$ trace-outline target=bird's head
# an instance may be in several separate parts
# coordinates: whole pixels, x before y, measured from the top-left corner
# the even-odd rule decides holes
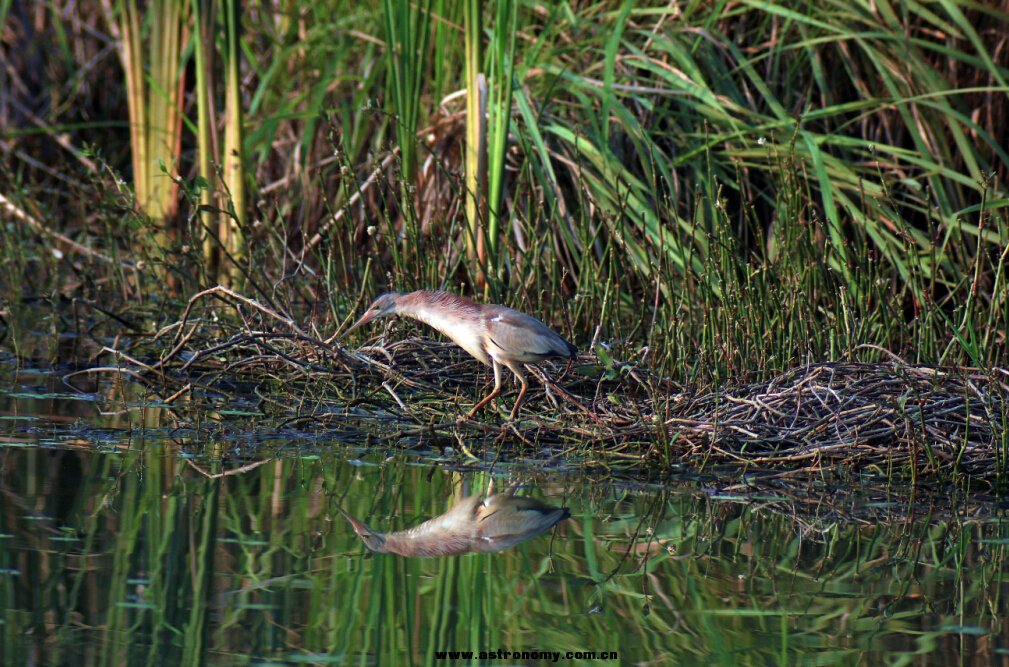
[[[336,506],[337,511],[349,522],[356,533],[370,550],[376,552],[386,552],[385,547],[386,537],[385,533],[374,531],[361,521],[355,518],[339,506]]]
[[[346,331],[344,335],[378,318],[394,315],[397,311],[397,299],[402,295],[397,292],[389,292],[381,295],[375,300],[358,320]]]

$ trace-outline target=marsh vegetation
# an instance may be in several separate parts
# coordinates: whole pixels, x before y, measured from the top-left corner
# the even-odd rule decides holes
[[[934,442],[956,443],[920,460],[952,472],[966,451],[989,459],[992,479],[1005,474],[1009,227],[1006,216],[1006,68],[999,45],[1007,13],[996,7],[952,3],[927,9],[888,3],[693,3],[685,7],[597,3],[577,6],[508,2],[269,3],[124,2],[47,12],[16,1],[3,7],[3,40],[12,92],[4,99],[3,240],[4,341],[15,350],[23,334],[17,311],[26,300],[47,300],[53,330],[102,328],[119,346],[98,345],[92,363],[132,368],[134,379],[176,354],[187,360],[230,345],[251,369],[276,351],[273,377],[314,371],[306,350],[269,348],[256,336],[281,333],[347,357],[367,334],[335,342],[332,336],[379,291],[443,288],[533,313],[589,352],[570,381],[600,426],[572,432],[596,443],[633,441],[633,454],[695,459],[694,439],[678,420],[701,418],[683,402],[718,400],[720,392],[751,401],[758,385],[822,364],[871,364],[898,380],[934,368],[935,388],[869,387],[866,404],[893,424],[872,445],[897,451],[905,473]],[[457,396],[421,394],[390,334],[365,363],[380,374],[387,408],[414,425],[448,422],[459,411]],[[149,344],[158,331],[180,340],[181,302],[220,282],[240,298],[218,293],[231,307],[196,310],[185,350]],[[585,411],[543,400],[531,404],[536,434],[512,428],[517,439],[537,442],[541,424],[583,424]],[[359,404],[362,387],[355,383],[314,399],[316,405]],[[946,406],[951,390],[960,406],[947,426],[910,405]],[[462,362],[455,381],[474,397],[487,377]],[[160,375],[162,397],[173,397],[198,377]],[[982,382],[945,387],[941,381],[959,368]],[[707,411],[707,446],[722,435],[717,411]],[[777,427],[773,409],[745,432]],[[784,443],[807,450],[825,443],[798,437]],[[829,445],[856,447],[863,441],[840,434]],[[311,417],[302,392],[293,419]]]
[[[1009,473],[1009,48],[1009,4],[965,2],[638,2],[239,0],[0,1],[0,366],[1,594],[6,601],[1,651],[77,665],[77,636],[90,664],[215,659],[234,662],[247,646],[264,661],[431,661],[432,651],[471,643],[578,646],[586,631],[643,663],[660,656],[725,664],[819,661],[947,663],[970,647],[985,665],[1006,649],[1002,499]],[[378,293],[438,288],[535,315],[582,351],[569,367],[547,364],[515,419],[508,419],[514,392],[473,418],[459,419],[490,389],[491,373],[453,346],[408,323],[344,332]],[[571,510],[571,519],[513,551],[419,565],[380,555],[361,566],[353,534],[337,508],[394,532],[443,513],[461,491],[515,471],[529,478],[529,495]],[[45,485],[77,478],[62,497]]]

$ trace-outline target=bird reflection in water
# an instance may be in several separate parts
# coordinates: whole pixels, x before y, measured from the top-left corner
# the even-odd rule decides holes
[[[490,490],[486,498],[478,494],[464,498],[443,514],[410,529],[386,533],[373,530],[337,506],[338,511],[349,521],[357,534],[371,551],[382,553],[392,553],[409,557],[437,557],[458,555],[471,552],[488,553],[500,551],[547,532],[571,514],[567,508],[551,506],[536,499],[514,495],[517,485],[512,485],[504,493],[496,494]]]

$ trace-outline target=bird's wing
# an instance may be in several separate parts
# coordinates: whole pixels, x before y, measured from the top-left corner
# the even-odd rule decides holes
[[[542,503],[534,502],[530,506],[522,507],[525,503],[517,505],[509,504],[492,509],[482,519],[477,528],[473,549],[482,552],[496,552],[547,532],[558,523],[570,516],[569,509],[548,506]]]
[[[508,308],[500,307],[487,314],[486,325],[491,344],[499,348],[511,359],[525,363],[534,363],[553,356],[569,357],[573,356],[573,346],[538,320],[532,317]]]

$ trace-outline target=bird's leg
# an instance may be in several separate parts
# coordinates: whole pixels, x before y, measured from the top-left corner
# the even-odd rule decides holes
[[[484,398],[474,406],[466,416],[467,418],[471,418],[482,408],[501,393],[501,366],[497,361],[492,359],[492,363],[494,372],[495,384],[494,389]]]
[[[524,375],[517,366],[509,366],[510,369],[521,384],[521,387],[518,396],[510,414],[509,419],[511,421],[515,420],[518,413],[519,407],[523,400],[528,389],[528,383]]]
[[[520,378],[521,386],[518,396],[510,414],[509,420],[514,420],[517,416],[519,407],[524,398],[528,388],[528,384],[525,378]]]

